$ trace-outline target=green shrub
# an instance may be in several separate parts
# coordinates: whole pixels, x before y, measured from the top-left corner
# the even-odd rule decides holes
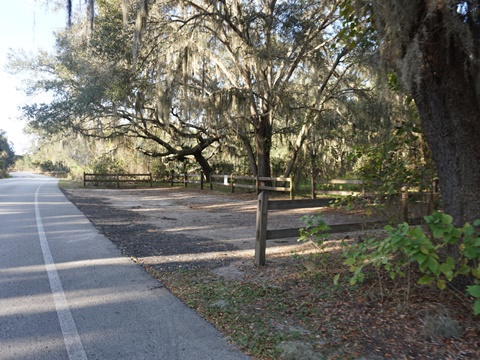
[[[424,216],[430,231],[426,231],[420,226],[411,226],[405,222],[395,227],[388,225],[384,228],[389,236],[385,238],[371,238],[361,242],[349,245],[344,244],[345,250],[343,254],[346,259],[344,263],[352,274],[348,281],[352,285],[363,282],[365,278],[365,268],[369,267],[379,271],[386,271],[391,279],[405,276],[405,269],[412,265],[417,265],[420,275],[416,282],[425,285],[435,284],[439,289],[443,290],[455,279],[461,276],[469,277],[471,285],[466,287],[466,292],[476,299],[474,305],[474,315],[480,315],[480,220],[476,220],[471,226],[468,222],[461,228],[455,227],[452,223],[452,217],[444,213],[436,212],[430,216]],[[304,219],[307,223],[307,227],[301,231],[302,239],[320,234],[324,235],[324,226],[313,218],[308,217]],[[338,283],[340,275],[336,275],[333,282]]]
[[[123,173],[124,171],[122,162],[106,154],[102,154],[104,155],[97,156],[93,161],[91,165],[92,171],[97,174],[112,174]]]

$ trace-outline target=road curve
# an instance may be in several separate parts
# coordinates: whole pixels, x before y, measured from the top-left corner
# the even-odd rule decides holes
[[[39,359],[99,360],[116,359],[160,359],[164,360],[189,359],[249,359],[246,355],[233,348],[219,332],[129,259],[122,256],[117,248],[94,228],[81,212],[67,200],[58,188],[56,179],[27,173],[14,173],[12,178],[0,180],[0,360]]]

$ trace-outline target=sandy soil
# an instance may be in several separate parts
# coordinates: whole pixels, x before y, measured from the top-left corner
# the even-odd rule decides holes
[[[106,235],[127,255],[142,259],[143,263],[155,266],[159,271],[182,267],[192,268],[198,265],[210,267],[224,266],[234,260],[253,261],[254,255],[256,211],[257,202],[255,194],[224,194],[175,188],[162,189],[69,189],[64,191],[71,201]],[[300,227],[304,224],[299,218],[307,213],[322,212],[328,224],[354,222],[360,218],[352,213],[333,211],[329,208],[269,211],[268,229],[275,229]],[[312,244],[298,243],[296,238],[268,241],[267,256],[277,253],[285,253],[313,250]]]

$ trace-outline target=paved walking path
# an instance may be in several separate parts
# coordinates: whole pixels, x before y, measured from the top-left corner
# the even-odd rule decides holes
[[[47,177],[25,173],[14,173],[12,178],[0,181],[0,359],[100,359],[163,359],[167,360],[184,359],[249,359],[244,354],[233,348],[219,332],[129,259],[122,256],[117,248],[94,228],[81,212],[66,199],[58,188],[56,180]]]

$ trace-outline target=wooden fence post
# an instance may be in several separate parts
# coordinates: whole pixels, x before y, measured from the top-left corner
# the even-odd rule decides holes
[[[116,174],[117,185],[117,189],[121,188],[120,187],[120,175],[118,174]]]
[[[290,199],[293,200],[294,198],[294,184],[293,177],[289,177],[291,178],[288,178],[290,182],[290,190],[289,188],[290,194]]]
[[[187,184],[188,180],[187,173],[184,173],[184,188],[187,188]]]
[[[204,175],[202,170],[200,173],[200,189],[203,190],[204,184]]]
[[[84,171],[83,176],[83,186],[86,187],[86,174]]]
[[[210,186],[210,190],[213,190],[213,174],[210,173],[209,178]]]
[[[434,193],[438,193],[440,191],[439,186],[439,181],[440,180],[436,179],[434,180],[433,181],[433,191]]]
[[[260,186],[259,181],[259,176],[258,174],[255,178],[256,183],[255,187],[256,185],[256,192],[257,196],[260,194],[259,187]]]
[[[152,173],[149,174],[150,182],[151,187],[153,187],[153,178]]]
[[[234,174],[231,174],[230,184],[231,188],[231,192],[234,193],[235,189],[234,191]]]
[[[268,200],[269,196],[268,191],[264,190],[258,196],[257,212],[256,223],[256,231],[255,254],[255,265],[260,266],[265,266],[266,250],[266,237],[267,233],[268,213]]]
[[[311,183],[311,187],[312,191],[311,196],[312,199],[316,199],[316,183],[315,178],[312,174]]]
[[[171,170],[171,174],[170,179],[172,188],[174,185],[174,170]]]
[[[402,217],[404,222],[408,222],[408,188],[407,186],[403,186],[401,189],[401,195],[402,213]]]

